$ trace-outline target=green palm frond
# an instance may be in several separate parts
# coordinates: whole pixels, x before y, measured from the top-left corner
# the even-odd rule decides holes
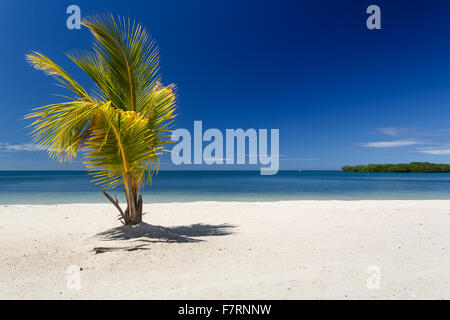
[[[120,18],[116,20],[110,15],[88,17],[81,23],[90,30],[95,39],[94,52],[67,56],[92,79],[97,87],[95,95],[90,95],[64,70],[43,54],[35,52],[26,56],[33,67],[55,77],[61,85],[73,92],[77,97],[67,102],[41,107],[33,110],[26,118],[36,119],[31,125],[34,129],[32,133],[35,142],[48,151],[51,157],[55,157],[62,161],[73,159],[81,149],[84,153],[85,165],[91,171],[96,183],[100,184],[104,189],[111,189],[131,179],[132,188],[138,191],[159,167],[159,159],[170,134],[170,130],[175,114],[176,99],[173,86],[163,87],[160,82],[158,49],[144,28],[139,24]]]
[[[125,111],[113,108],[109,103],[99,109],[99,115],[93,127],[93,133],[86,141],[83,149],[85,152],[85,164],[93,173],[96,182],[106,189],[110,189],[121,183],[121,179],[124,174],[129,174],[133,177],[139,177],[138,186],[144,182],[140,177],[146,172],[151,171],[151,163],[162,154],[162,146],[154,143],[156,137],[148,127],[148,118],[133,111]]]
[[[118,101],[115,97],[122,89],[118,88],[114,83],[109,75],[108,71],[99,59],[97,55],[89,52],[81,54],[67,54],[68,57],[76,64],[96,83],[97,87],[96,89],[97,97],[104,102],[111,101]]]
[[[60,161],[73,159],[77,155],[77,151],[91,131],[91,124],[96,115],[99,105],[81,100],[77,100],[69,102],[51,105],[34,109],[34,112],[29,114],[24,118],[38,118],[30,125],[35,128],[32,132],[33,140],[43,149],[48,150],[50,157],[55,157]]]
[[[70,90],[74,93],[81,99],[86,101],[93,102],[92,100],[86,92],[70,75],[54,62],[50,59],[44,55],[38,52],[32,52],[31,54],[27,54],[26,57],[27,61],[37,70],[42,70],[47,74],[52,76],[58,81],[60,85]]]
[[[146,97],[158,83],[159,58],[158,49],[144,28],[134,22],[120,18],[116,21],[112,15],[88,17],[81,23],[88,28],[96,39],[94,46],[94,54],[73,55],[69,57],[94,80],[105,96],[107,101],[111,101],[114,106],[124,110],[141,112],[146,106]]]

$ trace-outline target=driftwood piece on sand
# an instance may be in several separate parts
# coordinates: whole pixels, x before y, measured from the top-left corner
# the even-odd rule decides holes
[[[96,252],[94,253],[96,254],[114,251],[126,251],[145,250],[149,250],[150,248],[143,247],[147,245],[145,244],[141,245],[124,247],[95,247],[92,251]]]

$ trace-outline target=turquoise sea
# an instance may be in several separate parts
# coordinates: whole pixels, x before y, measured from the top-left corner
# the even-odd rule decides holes
[[[350,173],[338,171],[281,171],[275,176],[261,176],[258,171],[161,171],[154,178],[152,186],[145,191],[145,203],[154,202],[178,202],[211,200],[220,201],[265,201],[288,200],[334,200],[391,199],[450,199],[450,174],[378,173]],[[99,188],[90,182],[91,177],[85,171],[0,171],[0,204],[51,204],[74,203],[96,203],[107,202]],[[116,194],[121,201],[125,201],[122,189],[110,192]]]

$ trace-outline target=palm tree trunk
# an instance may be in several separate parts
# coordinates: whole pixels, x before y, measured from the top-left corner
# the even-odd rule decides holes
[[[135,217],[136,213],[135,204],[134,193],[131,185],[130,178],[129,174],[127,173],[125,181],[126,182],[126,186],[125,190],[127,198],[127,209],[129,217],[130,223],[131,225],[136,224],[135,221]]]
[[[139,222],[142,222],[142,218],[143,212],[142,213],[143,206],[143,202],[142,197],[143,196],[139,195],[137,203],[137,215]]]
[[[142,220],[142,213],[143,203],[142,196],[137,194],[136,188],[132,188],[131,181],[129,174],[128,173],[125,179],[125,191],[127,202],[127,207],[125,211],[121,209],[117,199],[113,199],[110,195],[103,191],[103,193],[108,200],[117,208],[123,221],[124,225],[132,225],[139,224]]]
[[[127,174],[126,179],[126,186],[125,190],[127,197],[128,207],[125,212],[129,217],[129,224],[134,225],[142,222],[142,198],[140,194],[138,197],[136,188],[133,188],[129,174]]]
[[[142,222],[142,210],[143,204],[142,197],[140,194],[137,198],[134,193],[133,193],[132,197],[131,195],[132,201],[132,206],[128,205],[127,209],[125,210],[125,214],[127,217],[127,221],[126,219],[125,224],[130,225],[134,225],[139,223]],[[134,204],[135,211],[134,214],[132,213],[130,209],[131,209]]]

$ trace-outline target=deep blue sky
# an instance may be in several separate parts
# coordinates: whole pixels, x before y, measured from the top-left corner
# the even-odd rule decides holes
[[[194,120],[202,120],[205,128],[280,128],[281,169],[336,169],[345,164],[422,161],[450,163],[450,1],[230,1],[91,1],[41,1],[2,1],[0,5],[1,67],[0,169],[82,169],[81,161],[61,165],[55,160],[49,160],[44,152],[30,151],[27,122],[21,119],[31,108],[60,101],[53,94],[63,93],[50,77],[32,69],[25,61],[24,55],[31,50],[38,50],[47,54],[87,87],[92,89],[92,83],[65,57],[64,52],[89,49],[92,41],[87,29],[71,30],[66,29],[66,7],[71,4],[80,5],[82,16],[107,11],[135,18],[145,25],[159,45],[161,56],[161,70],[164,84],[174,83],[177,87],[179,115],[175,126],[192,129]],[[381,7],[382,30],[367,30],[365,9],[372,3]],[[162,168],[174,168],[166,156]],[[189,166],[181,169],[198,169],[203,167]],[[227,165],[214,169],[230,169]]]

